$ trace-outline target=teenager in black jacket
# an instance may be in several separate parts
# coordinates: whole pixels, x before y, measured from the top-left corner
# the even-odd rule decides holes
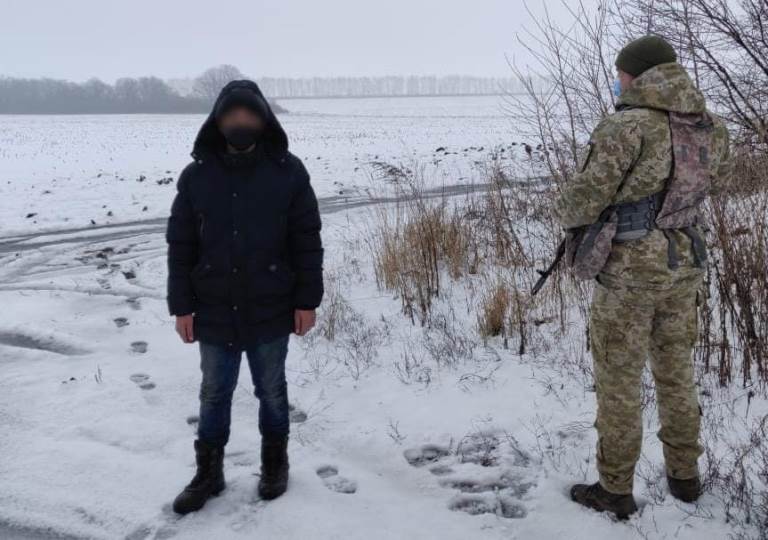
[[[168,245],[168,302],[170,314],[176,317],[176,329],[185,343],[199,341],[203,379],[200,392],[200,420],[195,448],[198,468],[195,477],[174,502],[174,510],[182,514],[202,508],[208,498],[224,490],[223,457],[229,434],[232,395],[236,386],[242,352],[246,352],[256,395],[260,399],[259,426],[262,436],[262,473],[258,491],[263,499],[279,497],[287,489],[288,473],[287,447],[289,427],[285,360],[290,332],[303,336],[315,323],[315,311],[323,296],[321,226],[317,201],[302,162],[288,151],[288,138],[257,85],[250,81],[233,81],[223,89],[195,141],[192,154],[195,160],[181,172],[166,234]]]

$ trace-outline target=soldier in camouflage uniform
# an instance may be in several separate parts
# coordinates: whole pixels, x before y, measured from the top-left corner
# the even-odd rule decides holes
[[[598,409],[596,423],[598,438],[596,458],[600,481],[593,485],[574,485],[570,495],[578,504],[626,518],[637,509],[632,493],[635,464],[640,456],[642,438],[641,377],[648,357],[656,386],[661,428],[658,435],[663,445],[669,487],[673,496],[690,503],[701,493],[697,460],[702,451],[699,442],[700,409],[694,380],[692,352],[697,335],[697,300],[704,274],[692,237],[682,231],[650,227],[641,238],[612,243],[607,261],[597,277],[591,310],[590,331]],[[646,36],[627,45],[617,60],[621,90],[616,113],[604,119],[594,131],[577,176],[566,185],[556,206],[563,227],[570,230],[595,223],[606,208],[663,193],[674,166],[669,113],[706,113],[705,100],[676,58],[675,50],[659,36]],[[728,133],[720,120],[712,116],[710,146],[700,151],[707,164],[711,190],[717,190],[728,180]]]

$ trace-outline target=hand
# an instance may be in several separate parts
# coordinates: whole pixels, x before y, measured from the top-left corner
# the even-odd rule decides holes
[[[295,333],[299,336],[304,336],[311,328],[315,326],[316,318],[316,314],[315,310],[309,310],[295,309]]]
[[[194,341],[193,328],[193,317],[192,313],[187,315],[177,316],[175,325],[177,333],[178,333],[184,343],[191,343]]]

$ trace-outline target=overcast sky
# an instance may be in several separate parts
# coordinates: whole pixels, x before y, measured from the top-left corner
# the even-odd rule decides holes
[[[155,75],[165,78],[194,76],[209,66],[232,63],[251,76],[296,76],[422,74],[465,74],[487,76],[508,76],[504,53],[524,57],[514,37],[523,24],[530,23],[522,0],[221,0],[0,0],[0,75],[62,78],[81,81],[95,76],[109,82],[121,76]],[[562,12],[560,0],[547,0],[552,12]],[[543,1],[529,0],[531,8],[541,12]]]

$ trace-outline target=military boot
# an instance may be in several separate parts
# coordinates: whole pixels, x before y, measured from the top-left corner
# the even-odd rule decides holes
[[[689,503],[695,502],[701,496],[701,483],[699,477],[683,480],[673,478],[668,475],[667,477],[670,493],[676,498],[684,502]]]
[[[574,502],[600,512],[606,511],[614,514],[618,519],[625,520],[629,518],[629,516],[637,511],[637,507],[634,498],[632,494],[614,494],[606,491],[599,482],[591,485],[580,484],[572,486],[571,493],[571,497]]]
[[[287,448],[288,442],[288,435],[282,435],[278,436],[272,435],[264,435],[262,439],[261,462],[262,460],[261,473],[261,478],[259,482],[258,489],[259,494],[262,499],[269,500],[274,499],[282,495],[287,490],[289,468]]]
[[[201,509],[209,498],[216,496],[225,488],[225,481],[223,471],[224,448],[206,445],[203,441],[197,440],[194,444],[196,455],[197,471],[192,480],[176,498],[173,504],[173,510],[182,515]]]

